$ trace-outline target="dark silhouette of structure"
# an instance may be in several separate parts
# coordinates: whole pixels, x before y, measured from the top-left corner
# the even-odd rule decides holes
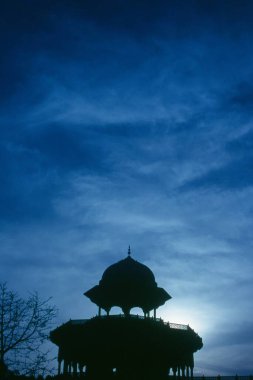
[[[51,341],[59,347],[58,360],[58,374],[79,374],[91,379],[126,379],[131,380],[150,379],[154,380],[165,379],[172,369],[173,374],[188,377],[193,376],[194,360],[193,354],[203,346],[201,338],[189,326],[170,323],[166,323],[156,317],[156,309],[172,297],[164,289],[157,286],[154,275],[150,269],[132,258],[129,246],[128,257],[108,267],[105,271],[99,283],[84,294],[98,306],[98,315],[94,318],[83,320],[71,320],[51,332],[50,337]],[[144,316],[133,315],[129,313],[133,307],[139,307],[143,310]],[[110,315],[110,311],[113,306],[122,308],[123,314],[117,315]],[[102,315],[102,308],[107,314]]]

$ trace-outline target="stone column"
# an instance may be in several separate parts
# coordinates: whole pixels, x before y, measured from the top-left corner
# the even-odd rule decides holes
[[[78,374],[77,373],[77,363],[75,362],[72,363],[73,371],[74,375]]]
[[[63,369],[63,373],[66,374],[68,373],[68,364],[65,358],[64,360]]]
[[[62,374],[61,373],[61,361],[62,360],[58,359],[58,375]]]

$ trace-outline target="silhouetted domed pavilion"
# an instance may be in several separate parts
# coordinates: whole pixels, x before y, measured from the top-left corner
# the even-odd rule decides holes
[[[108,314],[112,306],[117,306],[121,308],[126,316],[129,314],[131,309],[135,307],[140,307],[146,315],[148,313],[152,310],[154,311],[172,297],[162,288],[157,287],[157,285],[153,272],[146,266],[131,258],[130,246],[128,252],[128,257],[108,267],[103,274],[100,283],[84,293],[92,302],[99,306],[99,316],[101,313],[101,308],[105,310]]]
[[[171,369],[174,375],[193,376],[194,359],[193,354],[203,346],[201,338],[189,326],[166,322],[156,318],[156,310],[172,297],[162,288],[158,287],[153,273],[148,267],[132,258],[129,246],[128,257],[110,266],[105,270],[99,283],[83,294],[99,307],[98,315],[90,319],[71,320],[52,331],[50,335],[51,341],[59,347],[58,358],[58,373],[82,375],[91,380],[111,379],[115,378],[120,379],[157,380],[166,379]],[[110,315],[110,309],[115,306],[120,307],[124,314]],[[131,308],[138,307],[143,310],[144,316],[130,314]],[[106,315],[102,315],[102,309],[106,310]],[[153,309],[153,316],[149,315]]]

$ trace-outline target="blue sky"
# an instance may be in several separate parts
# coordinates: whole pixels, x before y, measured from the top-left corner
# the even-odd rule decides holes
[[[97,310],[82,293],[96,284],[107,266],[125,257],[130,243],[134,258],[146,264],[154,271],[158,283],[174,297],[158,310],[158,315],[168,321],[189,324],[203,337],[204,347],[196,356],[196,372],[208,374],[252,374],[253,336],[252,274],[253,156],[253,57],[252,50],[253,28],[253,5],[251,1],[196,1],[147,1],[107,0],[95,5],[93,1],[12,0],[1,5],[0,115],[1,129],[0,152],[1,171],[0,206],[0,230],[1,252],[0,280],[8,282],[9,286],[24,295],[31,290],[38,290],[43,297],[51,296],[59,309],[59,324],[71,318],[85,318],[95,315]]]

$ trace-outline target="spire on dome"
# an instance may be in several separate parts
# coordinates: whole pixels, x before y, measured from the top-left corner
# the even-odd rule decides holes
[[[131,255],[131,249],[129,244],[128,251],[128,257],[132,256]]]

